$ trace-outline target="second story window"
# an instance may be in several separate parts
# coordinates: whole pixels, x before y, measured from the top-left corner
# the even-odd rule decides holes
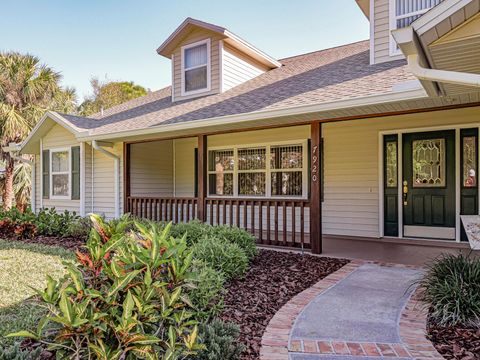
[[[211,90],[210,89],[210,40],[209,39],[187,45],[182,47],[182,95],[187,95]]]
[[[445,0],[390,0],[390,31],[408,26],[432,8]],[[390,54],[395,55],[400,54],[400,51],[392,37],[391,38]]]

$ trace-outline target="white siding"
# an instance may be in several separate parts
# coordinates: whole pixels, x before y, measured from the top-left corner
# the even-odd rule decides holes
[[[140,143],[131,145],[130,179],[132,196],[158,197],[163,196],[173,196],[173,140],[166,140],[160,141]]]
[[[469,109],[455,110],[370,119],[327,123],[323,124],[323,132],[325,151],[325,196],[325,201],[323,205],[323,226],[325,234],[379,237],[379,151],[378,147],[379,133],[386,130],[407,129],[468,123],[472,123],[472,127],[478,126],[478,107]]]
[[[43,149],[46,150],[56,148],[79,146],[79,142],[75,138],[72,133],[67,130],[59,125],[54,125],[50,131],[44,136],[43,141]],[[79,213],[80,200],[75,200],[43,199],[43,208],[50,208],[54,207],[58,211],[60,212],[65,210],[72,211]]]
[[[40,165],[41,165],[40,157],[39,155],[35,155],[34,157],[35,161],[35,176],[34,183],[31,185],[35,187],[35,209],[37,213],[41,207],[41,204],[42,190],[40,185],[42,172]]]
[[[263,73],[268,70],[265,66],[261,65],[227,44],[224,44],[223,50],[222,67],[223,65],[222,79],[223,85],[222,90],[225,91],[249,80]]]
[[[374,59],[375,63],[379,63],[403,58],[404,55],[390,56],[390,28],[389,5],[389,0],[374,0],[374,33],[369,35],[374,37],[374,52],[375,50]]]
[[[112,219],[115,215],[115,201],[114,184],[115,180],[114,169],[114,159],[98,151],[94,150],[94,156],[93,193],[93,206],[94,212],[105,216]],[[111,152],[120,157],[120,212],[123,213],[123,147],[123,143],[115,143],[113,148],[106,148],[107,151]]]

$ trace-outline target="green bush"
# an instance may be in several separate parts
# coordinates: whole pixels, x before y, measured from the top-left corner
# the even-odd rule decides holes
[[[199,335],[201,343],[205,346],[205,349],[200,351],[193,359],[198,360],[222,360],[226,359],[231,360],[235,360],[240,359],[241,354],[244,350],[244,345],[239,342],[239,328],[237,324],[221,322],[223,321],[216,319],[209,323],[200,325]]]
[[[211,226],[203,223],[197,220],[194,220],[187,223],[180,223],[173,225],[172,230],[172,236],[180,237],[185,236],[187,242],[190,246],[196,243],[205,236],[209,234]]]
[[[420,287],[422,291],[422,300],[426,302],[430,308],[430,314],[433,321],[442,326],[460,325],[471,326],[480,326],[480,259],[467,257],[461,255],[445,255],[430,264],[423,278],[420,282]]]
[[[240,228],[227,226],[212,226],[209,233],[212,237],[222,238],[230,242],[238,245],[245,253],[250,260],[254,258],[258,254],[257,250],[255,237],[246,231]]]
[[[223,307],[223,294],[225,279],[223,273],[219,272],[200,260],[194,260],[191,269],[194,275],[192,279],[194,287],[189,292],[189,297],[193,305],[199,313],[199,317],[206,319],[211,318],[219,314]]]
[[[41,359],[42,349],[41,347],[31,351],[27,349],[21,349],[19,344],[16,344],[6,348],[0,348],[0,360],[37,360]]]
[[[243,250],[236,244],[231,243],[224,239],[211,237],[204,237],[193,246],[193,250],[194,258],[204,261],[207,264],[214,269],[222,272],[227,280],[244,275],[248,266],[248,259]]]
[[[65,263],[68,274],[59,281],[47,277],[47,289],[38,293],[50,313],[40,321],[38,329],[35,333],[24,331],[8,335],[28,337],[51,344],[49,348],[55,351],[57,358],[90,358],[94,355],[100,359],[135,358],[175,359],[191,355],[198,349],[195,313],[183,296],[186,288],[192,286],[189,278],[192,255],[184,239],[176,239],[169,236],[170,225],[160,232],[156,226],[147,227],[141,224],[136,224],[137,232],[126,232],[131,222],[127,217],[107,224],[100,216],[91,215],[93,229],[86,245],[87,253],[77,252],[77,263]]]

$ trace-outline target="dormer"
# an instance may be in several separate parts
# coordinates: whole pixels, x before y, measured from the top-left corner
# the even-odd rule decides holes
[[[370,22],[370,63],[375,64],[405,58],[392,36],[392,31],[409,26],[414,21],[445,0],[356,0],[359,6]]]
[[[187,18],[168,38],[157,50],[159,54],[170,59],[172,64],[172,102],[221,93],[245,82],[267,71],[281,66],[280,62],[269,56],[234,34],[222,27],[190,18]]]

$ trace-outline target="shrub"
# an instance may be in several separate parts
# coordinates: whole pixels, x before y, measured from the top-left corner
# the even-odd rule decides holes
[[[17,239],[29,239],[34,237],[37,232],[37,227],[33,224],[29,222],[22,222],[18,220],[12,220],[8,218],[3,218],[5,219],[0,220],[0,237],[13,237]]]
[[[200,325],[199,335],[201,339],[201,343],[205,345],[205,349],[200,351],[194,358],[196,360],[225,360],[223,359],[235,360],[240,359],[241,354],[244,350],[244,345],[240,343],[238,339],[239,335],[239,329],[238,325],[231,323],[226,323],[220,320],[216,319],[209,323]]]
[[[222,273],[212,268],[202,261],[194,259],[191,270],[194,275],[192,280],[194,288],[189,291],[189,297],[192,303],[199,313],[198,316],[205,319],[211,318],[217,315],[222,310],[223,304],[223,289],[225,278]]]
[[[41,355],[43,350],[40,347],[32,351],[27,349],[21,349],[19,343],[3,349],[0,347],[0,360],[37,360],[41,359]]]
[[[214,269],[223,273],[226,279],[230,279],[241,276],[246,272],[248,265],[248,259],[244,252],[237,244],[233,244],[221,238],[205,237],[194,245],[193,252],[195,258],[203,261]]]
[[[184,239],[176,239],[169,236],[170,225],[160,232],[157,228],[137,224],[137,231],[125,233],[131,221],[127,218],[106,224],[99,216],[91,215],[93,228],[86,246],[87,253],[77,252],[77,263],[65,263],[68,273],[64,278],[58,281],[47,277],[47,289],[38,293],[50,312],[40,323],[36,334],[25,331],[8,335],[30,337],[41,342],[48,342],[58,358],[89,358],[94,354],[97,358],[108,359],[123,358],[127,359],[144,358],[174,359],[188,356],[201,347],[197,343],[197,327],[194,319],[195,315],[183,296],[184,288],[191,285],[188,276],[192,256]]]
[[[210,229],[210,235],[215,237],[222,238],[230,242],[238,245],[245,253],[250,260],[254,258],[257,254],[257,250],[255,237],[246,231],[240,228],[227,226],[215,226]]]
[[[438,324],[443,326],[462,325],[468,326],[472,325],[480,326],[480,259],[467,257],[461,255],[445,255],[430,264],[423,278],[420,282],[420,287],[422,291],[422,300],[429,304],[431,318]]]
[[[76,223],[80,222],[81,218],[74,212],[65,211],[62,213],[57,213],[54,207],[49,209],[41,209],[37,215],[35,222],[38,228],[38,232],[40,235],[51,236],[70,236],[69,230],[71,230]]]
[[[186,240],[189,245],[193,245],[201,239],[210,233],[211,226],[203,223],[197,220],[194,220],[187,223],[181,223],[175,224],[172,228],[172,236],[179,237],[186,236]]]

